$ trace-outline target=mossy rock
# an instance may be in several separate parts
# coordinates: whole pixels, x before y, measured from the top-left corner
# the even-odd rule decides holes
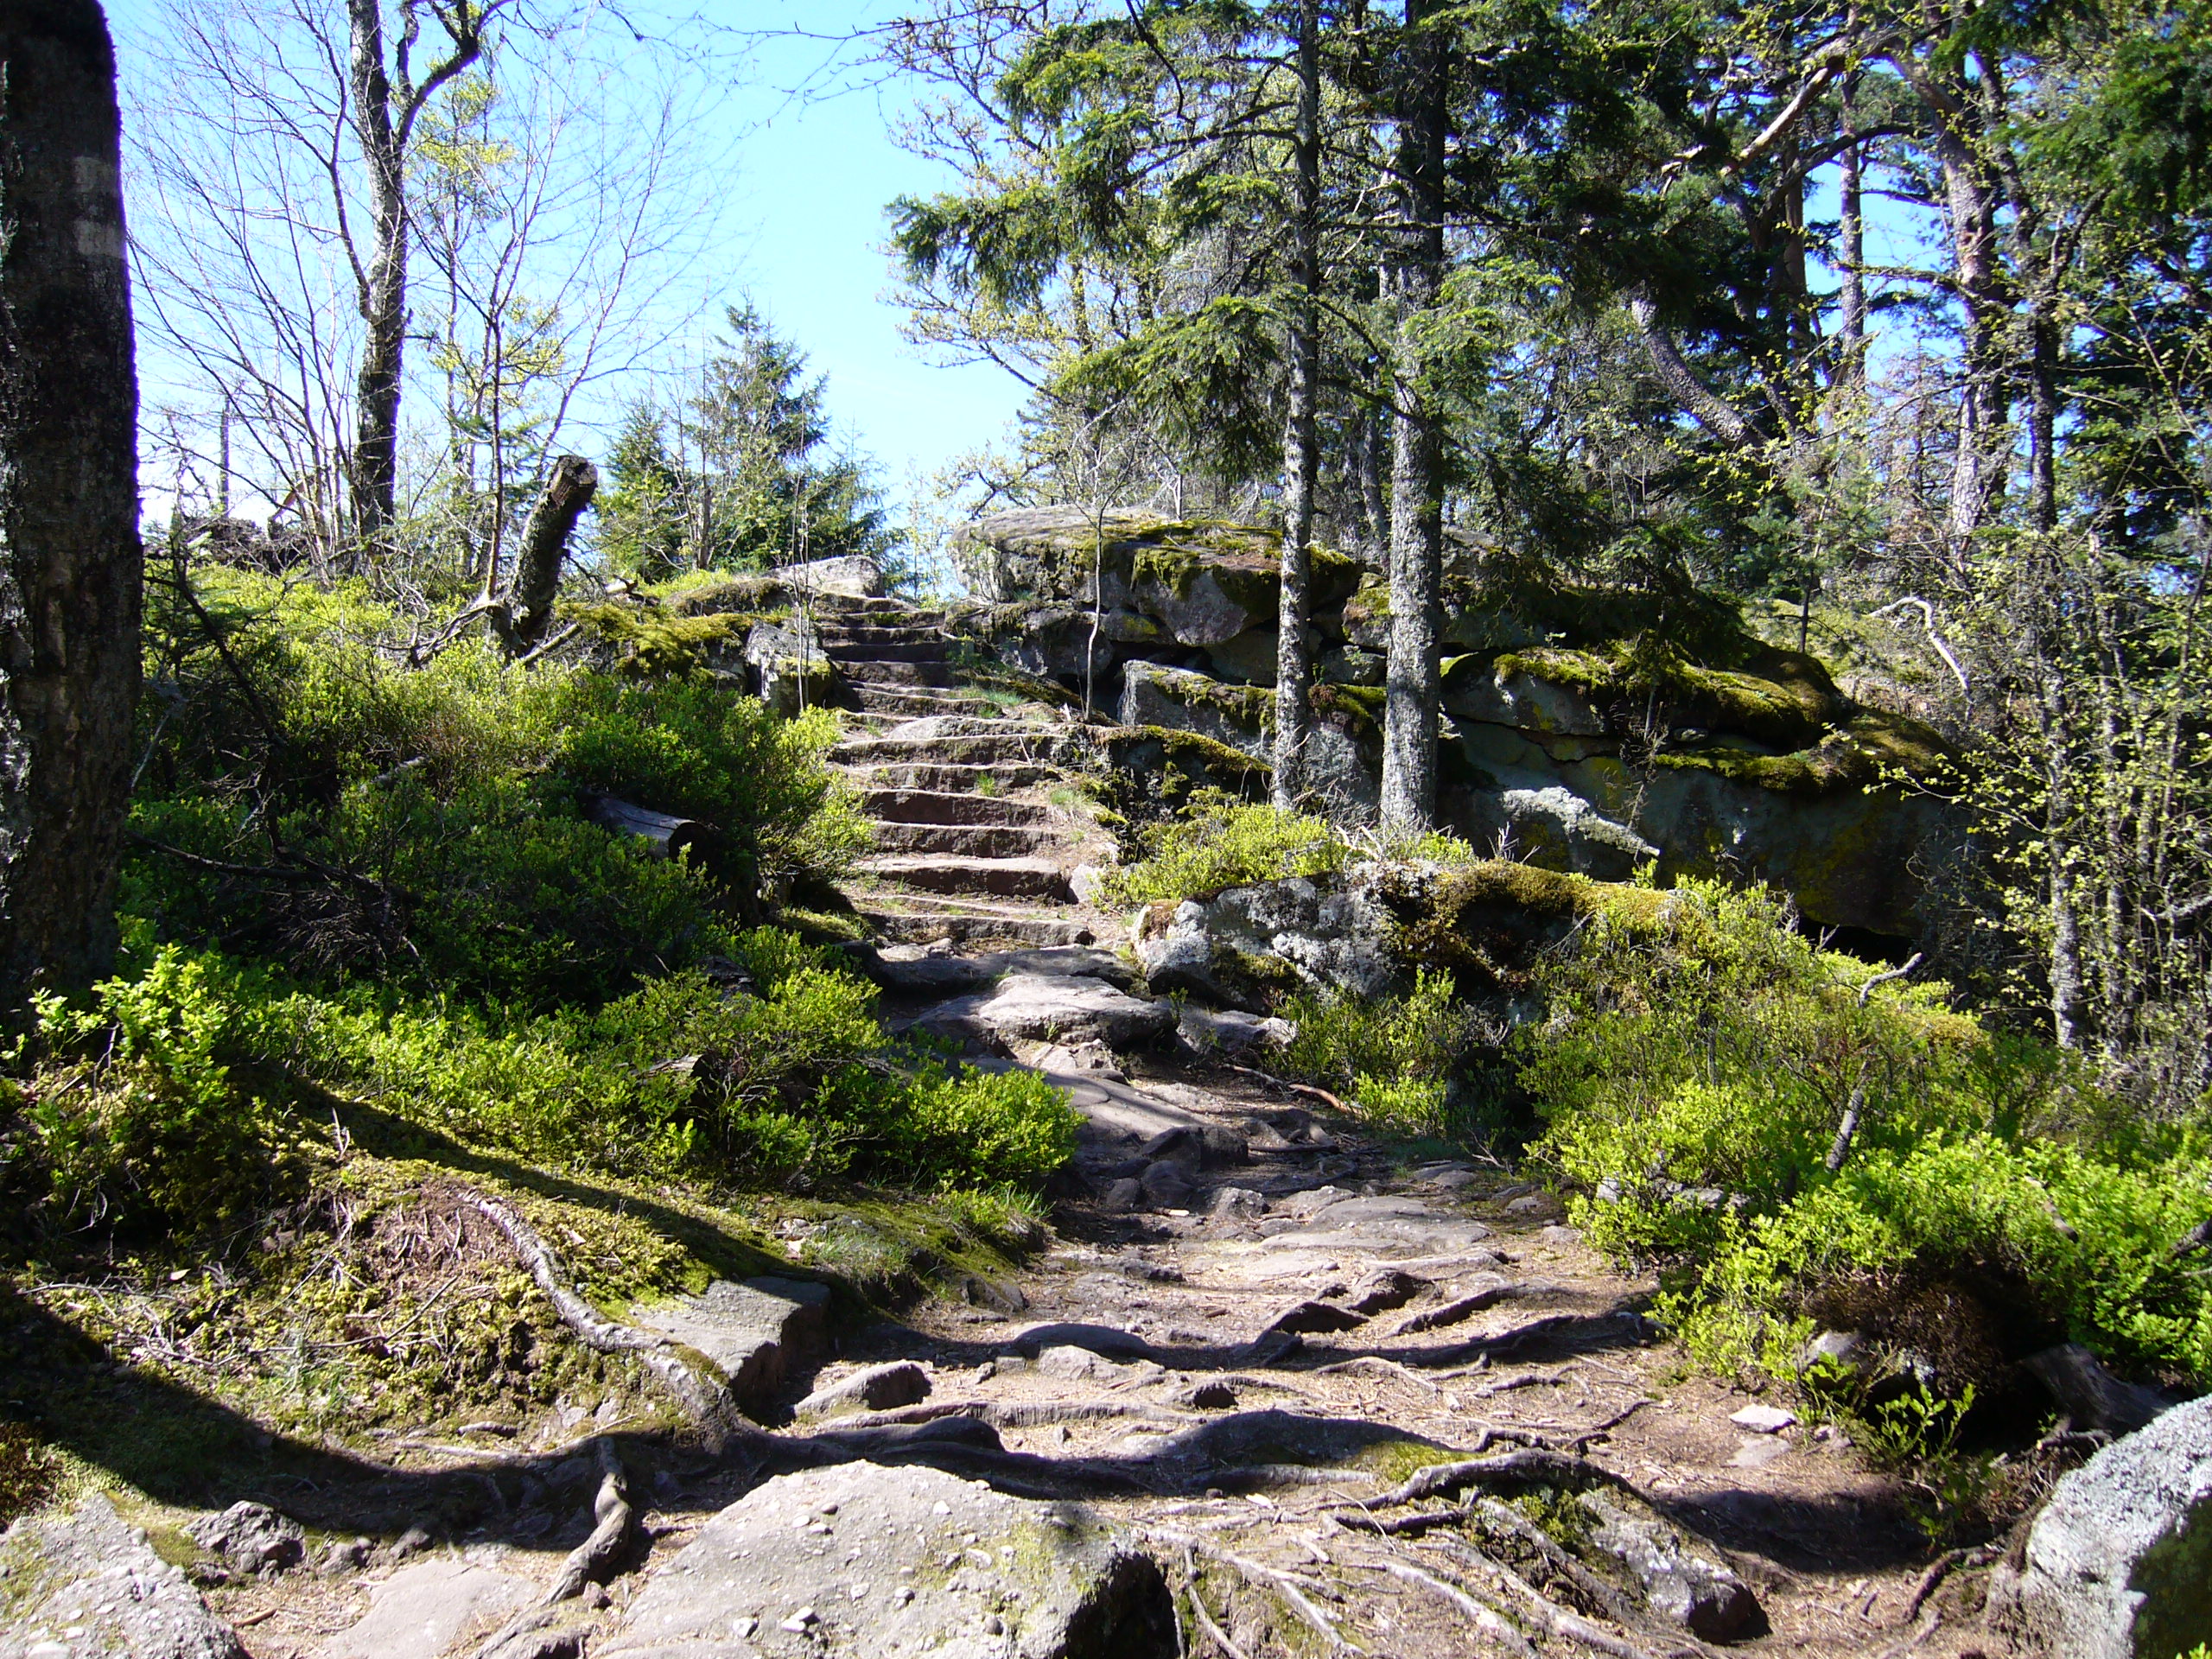
[[[642,678],[674,678],[719,666],[724,650],[740,643],[750,628],[763,619],[757,613],[731,611],[686,615],[658,606],[611,602],[561,607],[562,620],[582,626],[615,671]]]

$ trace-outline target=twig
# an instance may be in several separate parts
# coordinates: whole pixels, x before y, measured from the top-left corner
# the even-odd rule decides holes
[[[1424,1587],[1449,1603],[1492,1640],[1519,1659],[1536,1659],[1535,1649],[1519,1632],[1512,1628],[1496,1611],[1474,1599],[1463,1590],[1409,1564],[1394,1560],[1384,1560],[1368,1564],[1401,1580]]]
[[[1341,1510],[1330,1512],[1330,1519],[1348,1529],[1389,1536],[1413,1535],[1438,1527],[1457,1525],[1471,1518],[1476,1511],[1469,1505],[1458,1505],[1440,1510],[1424,1510],[1394,1517],[1380,1517],[1359,1510]]]
[[[1657,1402],[1650,1397],[1642,1395],[1610,1416],[1569,1438],[1565,1444],[1578,1453],[1584,1452],[1591,1442],[1606,1436],[1611,1430],[1626,1421],[1637,1411]]]
[[[1197,1570],[1191,1552],[1185,1549],[1185,1555],[1188,1596],[1196,1621],[1204,1633],[1231,1659],[1250,1659],[1215,1623],[1205,1605],[1199,1589]]]
[[[1206,1555],[1281,1596],[1334,1651],[1365,1652],[1343,1637],[1332,1621],[1315,1606],[1290,1574],[1221,1549],[1191,1534],[1167,1529],[1151,1529],[1147,1535],[1160,1541]]]

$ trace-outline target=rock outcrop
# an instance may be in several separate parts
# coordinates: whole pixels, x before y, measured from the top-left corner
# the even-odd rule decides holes
[[[1722,606],[1690,597],[1569,588],[1531,580],[1497,550],[1455,539],[1446,581],[1445,747],[1440,810],[1446,826],[1471,842],[1546,867],[1618,881],[1648,861],[1662,874],[1761,878],[1790,892],[1809,921],[1899,938],[1915,932],[1916,855],[1946,832],[1945,809],[1910,784],[1941,762],[1944,745],[1928,728],[1847,698],[1817,659],[1759,642]],[[1273,748],[1277,541],[1264,529],[1037,508],[982,519],[969,531],[963,554],[978,601],[960,623],[982,645],[1031,672],[1085,689],[1132,729],[1189,732],[1263,767]],[[1379,790],[1382,656],[1389,627],[1386,585],[1333,553],[1319,561],[1313,624],[1319,671],[1308,786],[1331,814],[1359,823],[1371,819]]]
[[[1158,1566],[1079,1504],[1019,1500],[934,1470],[857,1463],[772,1478],[717,1515],[681,1553],[652,1576],[612,1637],[593,1648],[604,1659],[673,1659],[678,1655],[737,1653],[886,1659],[896,1655],[1004,1656],[1006,1659],[1168,1659],[1179,1651],[1172,1600]]]
[[[95,1492],[68,1513],[24,1518],[0,1538],[0,1659],[74,1659],[77,1655],[127,1656],[129,1659],[245,1659],[245,1649],[231,1629],[213,1616],[180,1568],[161,1559],[143,1535],[125,1524],[106,1497]]]
[[[2169,1659],[2212,1640],[2212,1396],[2177,1407],[2061,1479],[2030,1532],[2018,1571],[2003,1573],[1991,1594],[2001,1620],[2036,1649],[2067,1659]]]

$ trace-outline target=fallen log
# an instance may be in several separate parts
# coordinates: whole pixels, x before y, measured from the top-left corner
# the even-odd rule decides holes
[[[702,848],[712,834],[711,826],[700,820],[663,813],[606,795],[593,797],[588,811],[591,821],[613,832],[642,841],[653,856],[672,859],[696,847]]]

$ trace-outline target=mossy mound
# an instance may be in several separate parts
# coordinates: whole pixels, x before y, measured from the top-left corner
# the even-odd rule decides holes
[[[750,627],[763,618],[761,612],[712,610],[696,613],[652,602],[628,603],[609,601],[598,604],[563,606],[562,620],[581,626],[613,671],[641,679],[682,677],[712,665],[721,652],[741,644]]]

